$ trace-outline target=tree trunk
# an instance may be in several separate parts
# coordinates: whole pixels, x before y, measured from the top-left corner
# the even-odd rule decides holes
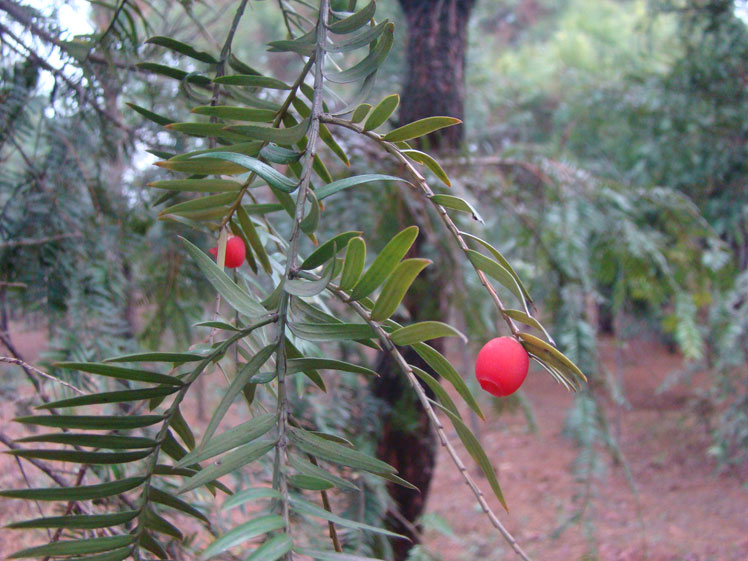
[[[464,113],[464,76],[467,22],[475,0],[399,0],[408,22],[407,68],[401,97],[399,125],[431,116],[442,115],[462,118]],[[398,469],[399,475],[417,487],[419,492],[390,483],[389,491],[397,510],[388,522],[392,530],[409,537],[413,541],[396,540],[392,543],[396,561],[404,560],[412,546],[420,542],[418,519],[424,511],[437,455],[437,439],[431,423],[403,375],[389,355],[382,354],[377,369],[381,377],[373,382],[372,393],[386,403],[382,433],[378,448],[378,456]],[[404,302],[413,322],[446,318],[444,307],[448,299],[448,275],[443,267],[448,260],[446,256],[426,270],[412,286]],[[444,152],[459,149],[463,136],[462,126],[454,126],[432,134],[420,143],[430,150]],[[437,242],[429,243],[426,228],[422,228],[413,250],[415,255],[422,255],[422,249],[428,245],[438,248]],[[402,350],[409,363],[433,373],[416,354],[408,348]],[[441,340],[431,344],[441,352]],[[419,209],[418,215],[426,216],[426,209]],[[414,215],[412,222],[419,222]]]
[[[408,26],[408,35],[405,82],[402,89],[399,121],[401,125],[426,117],[441,115],[463,119],[465,91],[464,75],[467,39],[467,23],[475,0],[399,0],[405,14]],[[451,151],[459,148],[463,138],[462,125],[443,129],[430,136],[427,143],[432,150]]]

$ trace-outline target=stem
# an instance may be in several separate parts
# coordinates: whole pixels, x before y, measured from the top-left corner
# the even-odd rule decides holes
[[[316,51],[309,59],[291,89],[273,122],[272,127],[278,128],[296,95],[296,93],[306,77],[316,57]],[[255,179],[256,175],[253,171],[242,186],[234,202],[220,224],[220,228],[224,228],[228,223],[237,209],[241,204],[244,195],[247,191],[251,182]],[[262,147],[267,145],[269,141],[263,141]]]
[[[313,60],[315,65],[313,94],[304,166],[300,179],[293,226],[290,234],[286,265],[282,283],[293,277],[296,271],[301,233],[301,223],[304,217],[304,209],[310,185],[319,136],[320,120],[323,110],[322,98],[323,92],[323,66],[325,54],[324,46],[327,34],[327,16],[329,8],[329,0],[321,0],[317,28],[316,52],[310,58],[297,83],[298,88]],[[286,292],[282,292],[278,310],[278,331],[276,357],[276,372],[278,383],[278,439],[274,466],[273,485],[277,484],[282,503],[281,507],[287,535],[291,534],[289,507],[289,495],[286,468],[288,461],[288,438],[287,434],[288,414],[288,399],[286,386],[287,360],[285,347],[288,310],[291,296]],[[289,561],[293,560],[290,551],[285,558]],[[287,103],[293,98],[289,95]]]

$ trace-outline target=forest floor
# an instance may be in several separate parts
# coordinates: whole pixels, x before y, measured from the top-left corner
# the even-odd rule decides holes
[[[565,419],[573,398],[546,375],[532,370],[523,389],[535,416],[539,432],[531,433],[521,409],[500,413],[484,407],[488,420],[480,426],[480,439],[497,470],[510,511],[506,514],[493,497],[489,498],[499,517],[532,559],[542,561],[748,561],[748,467],[719,471],[706,453],[711,443],[706,425],[697,413],[701,388],[698,377],[687,386],[678,384],[661,393],[656,390],[668,374],[683,366],[680,358],[652,342],[630,342],[619,362],[628,406],[619,408],[607,403],[606,411],[633,479],[635,494],[622,466],[614,462],[604,451],[600,451],[607,468],[588,487],[576,480],[572,471],[580,449],[563,432]],[[447,521],[455,537],[433,529],[426,531],[425,547],[445,561],[498,561],[518,559],[484,516],[445,451],[441,450],[427,511]],[[18,488],[26,485],[16,463],[10,456],[0,455],[0,488]],[[0,498],[0,525],[34,513],[32,506]],[[32,361],[44,342],[41,334],[33,332],[14,336],[20,352]],[[28,544],[20,532],[0,531],[0,559]],[[18,436],[18,429],[9,422],[19,411],[5,400],[0,411],[0,431]],[[571,524],[556,537],[553,533],[578,512],[585,496],[590,499],[579,524]],[[603,361],[612,369],[615,362],[613,343],[602,343]],[[484,478],[472,469],[479,486],[490,492]],[[34,468],[26,468],[26,475],[36,479]]]

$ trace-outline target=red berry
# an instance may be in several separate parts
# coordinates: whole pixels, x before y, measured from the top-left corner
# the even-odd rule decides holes
[[[226,268],[235,268],[241,266],[245,260],[246,250],[243,240],[237,236],[229,236],[226,243],[225,262],[224,264]],[[217,257],[218,251],[218,247],[214,247],[209,250],[211,254]]]
[[[478,354],[476,361],[475,371],[477,379],[483,389],[495,396],[507,396],[517,391],[525,379],[529,368],[529,357],[523,346],[515,339],[508,337],[499,337],[491,340],[484,345]]]

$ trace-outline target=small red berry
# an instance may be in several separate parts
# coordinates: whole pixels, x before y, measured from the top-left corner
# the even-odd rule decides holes
[[[229,236],[226,243],[225,262],[224,264],[226,268],[236,268],[242,265],[245,259],[246,251],[245,245],[242,239],[237,236]],[[209,250],[211,254],[217,257],[218,253],[218,247],[214,247]]]
[[[517,391],[525,379],[529,368],[529,357],[523,346],[515,339],[508,337],[499,337],[491,340],[484,345],[478,354],[476,361],[475,371],[477,379],[483,389],[495,396],[507,396]]]

